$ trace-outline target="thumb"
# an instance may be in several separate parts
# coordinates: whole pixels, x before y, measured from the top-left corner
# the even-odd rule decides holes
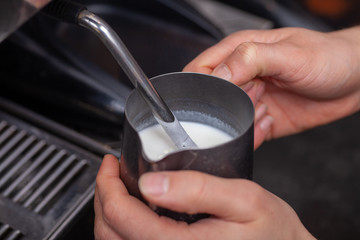
[[[284,49],[283,47],[281,51],[277,51],[277,43],[272,43],[244,42],[235,48],[235,50],[221,63],[213,70],[212,74],[216,76],[233,82],[238,85],[241,85],[257,77],[272,76],[279,75],[288,66],[284,65],[289,63],[289,59],[286,58],[286,54],[283,53]]]
[[[140,190],[145,198],[150,202],[156,205],[179,212],[185,212],[189,214],[200,213],[207,213],[220,218],[229,220],[242,222],[254,220],[265,207],[264,203],[270,198],[270,194],[264,189],[255,183],[244,179],[225,179],[194,171],[174,171],[172,172],[156,172],[143,174],[140,178],[139,183]]]

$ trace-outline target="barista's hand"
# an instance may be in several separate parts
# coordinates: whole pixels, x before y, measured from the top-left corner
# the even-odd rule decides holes
[[[97,181],[94,206],[95,210],[95,236],[96,240],[121,239],[141,240],[152,239],[234,239],[286,239],[314,239],[303,226],[292,208],[280,199],[251,181],[246,180],[224,179],[196,172],[187,171],[150,173],[143,175],[140,179],[140,188],[146,199],[154,204],[180,212],[195,213],[199,212],[212,214],[211,218],[201,220],[189,225],[183,222],[177,222],[166,217],[160,217],[141,201],[129,195],[119,176],[119,167],[118,160],[112,155],[105,156],[97,177]]]
[[[274,138],[295,133],[335,120],[353,113],[360,109],[360,26],[331,33],[322,33],[299,28],[287,28],[263,31],[242,31],[231,35],[201,54],[186,66],[183,71],[198,72],[212,74],[229,80],[240,86],[245,86],[246,90],[256,105],[255,138],[255,147],[259,146],[265,138]]]

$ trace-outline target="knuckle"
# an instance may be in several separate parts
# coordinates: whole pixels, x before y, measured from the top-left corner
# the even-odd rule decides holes
[[[248,206],[247,206],[249,211],[255,213],[264,212],[266,209],[268,196],[267,191],[254,182],[248,181],[247,182],[248,186],[245,188],[248,190],[247,201]]]
[[[253,61],[256,57],[258,49],[257,44],[253,42],[244,42],[236,47],[234,52],[235,52],[236,55],[246,63]]]
[[[116,213],[117,205],[113,202],[115,201],[105,201],[103,204],[103,217],[106,222],[109,223],[113,222],[116,215]]]

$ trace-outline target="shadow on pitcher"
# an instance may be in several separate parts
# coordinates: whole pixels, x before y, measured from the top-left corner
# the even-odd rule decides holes
[[[123,143],[121,158],[121,177],[130,194],[146,202],[142,197],[138,187],[138,179],[144,173],[152,171],[175,170],[195,170],[226,178],[252,178],[254,130],[254,108],[251,100],[243,90],[230,82],[213,76],[195,73],[170,73],[151,78],[152,83],[179,121],[187,121],[196,122],[214,127],[230,135],[233,138],[229,141],[211,148],[201,149],[182,150],[170,154],[157,161],[152,161],[144,154],[141,141],[138,133],[142,130],[157,124],[157,123],[146,103],[135,89],[127,99],[125,107],[125,117]],[[192,215],[180,213],[157,207],[152,207],[158,214],[170,217],[174,219],[192,223],[208,215],[200,213]]]

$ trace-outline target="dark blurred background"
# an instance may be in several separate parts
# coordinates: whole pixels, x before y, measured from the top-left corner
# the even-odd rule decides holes
[[[0,45],[0,96],[5,98],[97,141],[105,144],[120,152],[124,101],[132,87],[130,83],[107,50],[93,34],[83,29],[53,20],[39,13]],[[149,77],[169,72],[179,71],[191,60],[201,52],[232,32],[247,29],[269,29],[281,27],[304,27],[320,31],[331,31],[358,24],[360,20],[359,10],[360,2],[353,0],[298,0],[294,1],[278,0],[220,0],[216,1],[206,0],[78,0],[95,13],[107,21],[117,32]],[[306,227],[317,239],[358,239],[360,235],[360,176],[360,158],[359,113],[339,121],[299,134],[264,143],[255,153],[254,180],[289,203],[295,210]],[[79,220],[66,230],[65,239],[93,239],[93,213],[92,206],[88,205],[79,216]]]

